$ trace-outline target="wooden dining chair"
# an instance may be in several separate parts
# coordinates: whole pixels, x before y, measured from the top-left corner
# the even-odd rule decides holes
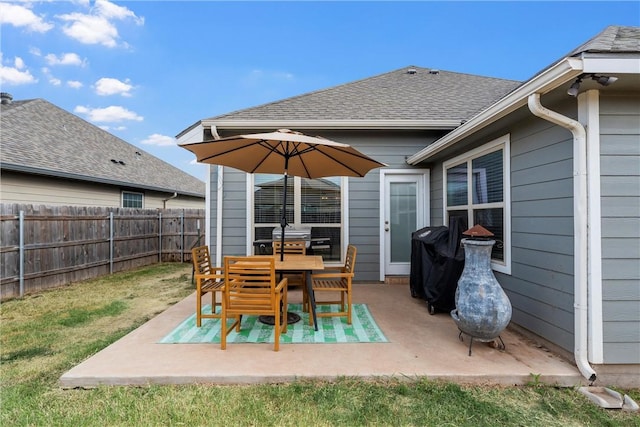
[[[306,276],[305,272],[287,272],[282,276],[288,278],[288,287],[295,287],[302,286],[303,292],[303,301],[306,301]],[[284,254],[305,255],[306,253],[306,242],[303,240],[285,240],[284,245]],[[279,257],[283,243],[279,240],[273,240],[273,254]]]
[[[224,260],[224,270],[225,284],[223,296],[221,327],[221,349],[226,349],[227,335],[235,328],[237,333],[241,331],[242,315],[274,316],[274,351],[279,351],[280,335],[287,332],[287,278],[276,281],[275,262],[274,257],[254,256],[244,257],[228,256]],[[228,325],[229,318],[235,320],[232,324]]]
[[[208,246],[200,246],[192,249],[192,260],[194,268],[194,276],[196,283],[196,321],[197,327],[201,327],[202,318],[220,318],[221,314],[222,292],[224,284],[224,273],[222,267],[216,267],[212,266],[209,250]],[[202,297],[208,293],[211,293],[211,313],[202,313]],[[219,301],[216,296],[216,293],[221,293]]]
[[[336,312],[316,312],[316,317],[323,317],[346,316],[348,325],[352,323],[352,280],[354,272],[357,250],[354,245],[348,245],[344,266],[339,267],[333,272],[325,272],[311,275],[312,287],[315,297],[316,307],[320,305],[336,304],[340,305],[340,311]],[[325,293],[339,294],[340,299],[322,299]],[[309,316],[309,324],[313,326],[313,321],[312,316]],[[332,270],[333,269],[330,267],[323,271]]]

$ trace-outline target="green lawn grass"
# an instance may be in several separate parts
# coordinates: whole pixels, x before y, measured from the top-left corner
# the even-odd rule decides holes
[[[640,414],[598,408],[573,388],[557,388],[540,384],[533,380],[530,385],[521,387],[467,386],[424,379],[408,380],[381,379],[369,382],[346,377],[335,382],[305,381],[275,385],[218,386],[208,385],[124,387],[102,387],[86,390],[64,390],[58,387],[59,377],[66,371],[193,292],[191,281],[191,266],[186,264],[162,264],[84,282],[2,303],[0,330],[0,426],[163,426],[168,425],[215,426],[362,426],[366,425],[395,426],[640,426]],[[640,390],[618,390],[629,394],[635,401],[640,401]]]

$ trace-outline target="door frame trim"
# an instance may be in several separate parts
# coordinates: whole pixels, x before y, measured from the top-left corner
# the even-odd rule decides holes
[[[422,179],[424,195],[423,217],[424,227],[430,226],[430,169],[421,169],[406,168],[402,169],[380,169],[379,208],[379,272],[380,270],[379,280],[384,283],[386,272],[385,253],[386,249],[385,244],[385,239],[384,224],[386,192],[385,185],[387,175],[422,175]]]

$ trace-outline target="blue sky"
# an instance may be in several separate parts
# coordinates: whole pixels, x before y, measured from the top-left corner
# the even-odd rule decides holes
[[[1,48],[0,89],[13,95],[14,100],[43,98],[203,180],[206,168],[195,163],[193,154],[177,146],[174,136],[198,120],[388,72],[409,65],[524,81],[611,25],[640,26],[640,1],[615,2],[501,1],[494,2],[430,1],[393,2],[371,1],[283,1],[279,2],[219,1],[0,1]]]

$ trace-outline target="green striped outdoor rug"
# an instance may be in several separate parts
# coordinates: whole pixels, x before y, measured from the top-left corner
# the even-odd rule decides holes
[[[353,304],[352,325],[348,325],[345,317],[318,318],[318,332],[309,323],[308,313],[303,313],[301,304],[289,304],[289,310],[301,315],[302,319],[297,323],[288,325],[287,333],[281,335],[281,343],[355,343],[388,342],[385,336],[377,325],[365,304]],[[158,342],[171,344],[194,343],[220,343],[220,319],[203,319],[201,328],[196,327],[196,317],[194,313]],[[263,324],[259,321],[257,316],[243,316],[241,333],[230,332],[227,339],[228,343],[272,343],[274,338],[273,326]],[[318,307],[318,312],[324,312],[336,310],[338,306],[323,305]],[[210,312],[210,306],[205,306],[202,311]]]

